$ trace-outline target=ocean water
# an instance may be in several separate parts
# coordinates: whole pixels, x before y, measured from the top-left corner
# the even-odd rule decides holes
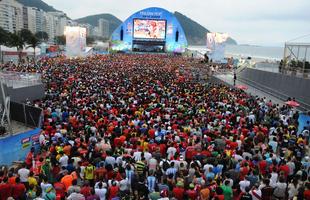
[[[259,60],[278,61],[282,59],[284,54],[284,47],[266,47],[262,46],[242,45],[226,45],[225,50],[225,56],[227,57],[242,58],[251,57],[254,59]],[[194,50],[196,50],[204,54],[206,51],[206,47],[204,46],[189,46],[189,49]]]

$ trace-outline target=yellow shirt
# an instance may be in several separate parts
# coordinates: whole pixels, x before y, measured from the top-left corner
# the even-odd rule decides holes
[[[29,177],[28,179],[29,185],[37,186],[38,184],[36,178],[32,177]]]
[[[94,179],[94,173],[95,167],[91,165],[89,166],[87,166],[84,170],[85,178],[86,180],[90,180]]]

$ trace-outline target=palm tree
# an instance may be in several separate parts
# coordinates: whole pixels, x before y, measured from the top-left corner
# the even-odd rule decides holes
[[[21,57],[22,51],[24,47],[25,43],[22,38],[20,34],[12,33],[10,33],[9,42],[8,41],[8,46],[12,47],[16,47],[19,54],[19,62],[21,61]]]
[[[0,27],[0,54],[1,62],[3,62],[3,56],[1,50],[1,45],[7,45],[9,40],[9,36],[10,36],[8,31],[7,31]]]
[[[30,38],[29,38],[28,42],[29,46],[26,48],[33,48],[34,52],[34,64],[35,62],[35,58],[36,54],[35,53],[35,49],[39,44],[39,39],[35,36],[34,35]]]

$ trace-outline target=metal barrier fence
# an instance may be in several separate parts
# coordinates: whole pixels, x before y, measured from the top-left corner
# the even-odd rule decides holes
[[[4,82],[3,83],[9,87],[13,87],[14,88],[31,86],[35,85],[40,84],[42,83],[41,76],[41,74],[37,73],[26,73],[22,72],[4,71],[0,71],[0,80]]]
[[[279,67],[279,63],[270,63],[258,62],[260,63],[256,63],[254,68],[258,70],[266,71],[276,73],[280,73],[292,76],[300,77],[305,78],[310,78],[310,69],[306,69],[294,67],[285,67],[281,68]]]
[[[40,127],[41,124],[42,110],[41,108],[30,106],[28,105],[15,102],[11,102],[10,105],[10,115],[12,120],[19,122],[25,125],[25,126],[34,127]]]

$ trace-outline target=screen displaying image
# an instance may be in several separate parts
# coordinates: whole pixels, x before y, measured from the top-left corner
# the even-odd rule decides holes
[[[141,39],[165,39],[166,25],[166,21],[164,20],[152,20],[138,19],[134,19],[134,32],[133,34],[134,38]]]

